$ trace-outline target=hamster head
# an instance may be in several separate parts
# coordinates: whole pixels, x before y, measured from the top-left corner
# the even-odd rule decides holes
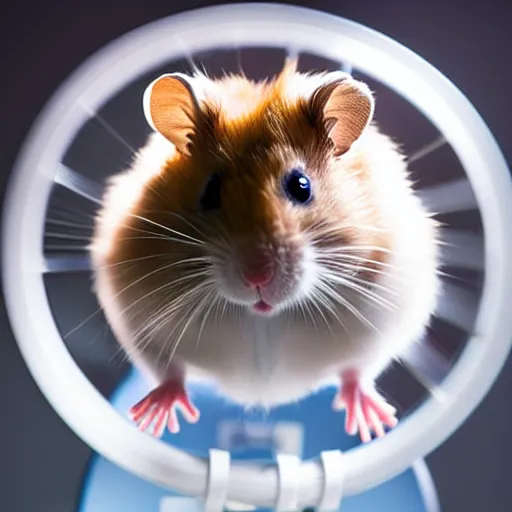
[[[152,296],[158,303],[179,301],[196,290],[206,302],[214,299],[264,315],[274,315],[298,307],[314,294],[328,293],[321,274],[330,254],[337,246],[360,247],[363,256],[368,248],[379,245],[378,230],[363,230],[360,226],[375,223],[374,206],[366,194],[367,172],[349,156],[371,121],[374,105],[372,94],[366,85],[341,72],[305,75],[297,72],[294,62],[288,62],[282,72],[270,81],[253,82],[242,76],[229,76],[214,81],[200,74],[189,76],[178,74],[160,76],[148,87],[144,96],[144,108],[147,119],[162,143],[173,146],[159,172],[148,179],[143,192],[117,231],[117,240],[109,260],[113,263],[130,260],[141,262],[119,272],[119,279],[131,282],[138,279],[141,288],[162,290]],[[355,267],[337,265],[336,272],[355,273]]]

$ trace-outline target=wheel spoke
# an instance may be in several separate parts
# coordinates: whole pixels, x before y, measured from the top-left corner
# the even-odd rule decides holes
[[[347,62],[343,62],[340,67],[342,71],[351,75],[352,75],[353,71],[353,69],[352,64],[351,64]]]
[[[102,187],[97,183],[64,165],[60,164],[55,175],[54,182],[62,186],[86,199],[98,204],[101,204],[102,192]]]
[[[90,261],[88,256],[83,254],[77,255],[45,255],[45,267],[43,271],[45,273],[62,273],[85,272],[90,270]]]
[[[119,142],[133,154],[135,154],[136,150],[107,122],[98,112],[90,113],[106,131],[115,139]]]
[[[438,388],[447,374],[448,374],[451,368],[449,361],[432,345],[425,341],[415,344],[402,359],[402,363],[418,382],[435,398],[440,399],[440,392]]]
[[[477,208],[477,203],[471,185],[468,180],[464,179],[454,181],[418,190],[417,193],[422,199],[429,210],[434,213],[449,213]]]
[[[477,313],[479,300],[478,295],[448,282],[443,282],[442,289],[439,298],[436,316],[464,330],[469,333],[473,331]]]
[[[300,53],[300,52],[297,48],[290,46],[285,49],[286,56],[286,60],[299,59]]]
[[[443,146],[447,143],[446,139],[442,136],[441,136],[428,144],[419,149],[411,155],[408,159],[409,164],[422,159],[435,151]]]
[[[471,233],[458,230],[444,229],[441,232],[441,262],[447,265],[467,269],[480,270],[484,270],[484,245],[482,236]]]

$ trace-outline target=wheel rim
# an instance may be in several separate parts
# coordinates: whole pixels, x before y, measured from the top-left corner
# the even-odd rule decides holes
[[[390,39],[355,23],[312,10],[281,5],[240,4],[202,9],[162,20],[143,27],[114,42],[80,68],[57,92],[37,121],[19,156],[8,191],[4,213],[3,268],[4,290],[8,312],[22,354],[38,385],[56,410],[76,433],[93,448],[122,467],[144,478],[187,494],[205,495],[207,468],[206,463],[140,433],[114,411],[80,371],[68,352],[55,325],[42,278],[44,263],[42,244],[46,206],[58,164],[70,141],[87,118],[87,112],[93,112],[123,85],[171,58],[181,56],[183,46],[194,52],[234,44],[295,48],[293,34],[300,34],[301,49],[336,60],[351,62],[407,99],[435,125],[449,142],[462,163],[473,187],[482,216],[485,233],[486,276],[475,331],[463,354],[441,386],[443,400],[430,399],[383,440],[351,451],[346,456],[346,494],[359,493],[399,473],[443,442],[467,417],[487,393],[508,355],[512,330],[512,318],[505,309],[512,296],[506,285],[512,281],[512,271],[506,263],[512,240],[507,235],[507,220],[512,217],[512,188],[506,163],[490,131],[467,99],[440,73],[413,53]],[[229,499],[265,506],[274,505],[278,487],[276,469],[237,464],[232,470]],[[314,505],[320,496],[322,480],[321,466],[314,461],[302,464],[300,504]],[[93,427],[88,425],[93,417],[102,418]],[[135,71],[133,61],[141,64]]]

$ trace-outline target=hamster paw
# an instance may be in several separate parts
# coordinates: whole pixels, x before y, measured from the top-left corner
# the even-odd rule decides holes
[[[177,416],[176,409],[179,408],[188,422],[193,423],[199,421],[199,411],[191,401],[182,382],[172,380],[168,380],[152,391],[144,398],[131,408],[130,413],[133,421],[138,422],[139,429],[146,432],[154,421],[153,435],[161,438],[167,426],[171,433],[179,433],[180,427]]]
[[[335,410],[346,409],[345,428],[346,432],[350,435],[355,435],[358,431],[362,442],[366,443],[372,440],[372,430],[378,438],[385,435],[384,425],[392,428],[398,424],[398,420],[395,415],[397,410],[386,402],[374,389],[367,391],[363,389],[359,380],[352,372],[343,375],[341,388],[335,399],[333,406]]]

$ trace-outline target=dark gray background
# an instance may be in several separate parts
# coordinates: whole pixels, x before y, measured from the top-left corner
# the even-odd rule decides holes
[[[0,158],[2,190],[19,147],[36,114],[56,88],[83,60],[112,39],[142,24],[184,9],[216,3],[212,2],[157,0],[106,2],[68,2],[51,0],[44,2],[17,2],[0,8],[1,69],[0,74]],[[388,2],[371,0],[331,1],[293,2],[332,12],[372,27],[394,38],[422,55],[455,82],[476,106],[496,136],[509,161],[512,156],[512,143],[508,128],[510,122],[512,79],[510,68],[512,6],[508,1],[463,2],[393,0]],[[3,416],[0,428],[0,452],[4,471],[0,478],[0,512],[70,512],[75,510],[79,496],[81,480],[90,451],[59,419],[43,398],[25,368],[11,334],[5,312],[1,307],[0,382],[4,398]],[[512,367],[509,362],[490,394],[476,412],[452,438],[428,458],[444,511],[507,511],[512,509],[512,486],[509,482],[508,462],[512,452],[512,442],[507,435],[512,418],[509,395],[512,382]],[[112,384],[104,381],[106,393]]]

